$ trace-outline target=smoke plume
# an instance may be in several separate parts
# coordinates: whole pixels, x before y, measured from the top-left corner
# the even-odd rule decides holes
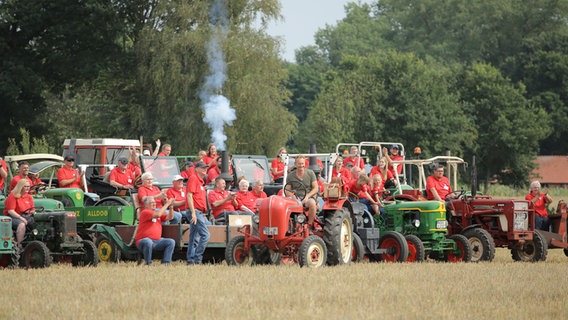
[[[201,90],[199,95],[202,102],[201,106],[205,113],[204,122],[209,126],[212,131],[211,137],[213,142],[219,150],[226,150],[225,143],[227,138],[224,132],[224,126],[227,125],[231,126],[236,117],[236,112],[230,105],[230,101],[221,94],[223,86],[227,78],[226,71],[227,66],[224,58],[224,54],[222,48],[222,42],[227,36],[229,26],[226,9],[226,0],[215,0],[215,1],[209,12],[209,19],[212,29],[212,36],[207,45],[207,57],[209,73]]]

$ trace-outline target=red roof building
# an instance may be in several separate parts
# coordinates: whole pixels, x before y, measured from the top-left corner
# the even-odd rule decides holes
[[[537,166],[533,171],[531,175],[531,180],[539,180],[544,185],[550,187],[554,186],[559,187],[568,187],[568,156],[538,156],[535,162]]]

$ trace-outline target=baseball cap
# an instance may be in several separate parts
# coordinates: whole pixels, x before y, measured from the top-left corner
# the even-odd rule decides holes
[[[184,178],[180,175],[176,175],[174,176],[172,181],[174,181],[183,180]]]
[[[393,149],[399,149],[398,145],[394,144],[393,145],[392,144],[390,148]]]
[[[195,166],[197,168],[206,168],[207,166],[204,162],[200,161],[196,163]]]
[[[121,157],[118,159],[118,163],[119,162],[123,164],[128,164],[128,159],[125,157]]]
[[[70,155],[65,156],[64,160],[67,161],[73,161],[75,160],[73,155],[69,154]]]
[[[143,153],[144,156],[150,156],[151,155],[149,150],[144,150]]]
[[[194,165],[195,164],[191,161],[185,161],[185,164],[183,165],[193,167]]]

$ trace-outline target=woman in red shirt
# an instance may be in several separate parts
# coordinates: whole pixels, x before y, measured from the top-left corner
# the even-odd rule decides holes
[[[281,183],[283,182],[284,170],[285,164],[281,156],[283,154],[287,154],[286,148],[282,146],[279,150],[277,155],[273,160],[271,164],[271,169],[270,171],[273,179],[275,183]]]
[[[16,232],[16,238],[18,247],[20,248],[25,235],[26,227],[31,228],[33,227],[34,202],[32,197],[29,193],[31,185],[30,181],[27,179],[21,179],[6,199],[5,204],[4,215],[12,217],[12,227]]]

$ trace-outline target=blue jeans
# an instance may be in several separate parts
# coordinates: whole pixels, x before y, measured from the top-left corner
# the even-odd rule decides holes
[[[543,230],[545,231],[549,231],[551,223],[549,218],[541,216],[535,213],[535,229]]]
[[[162,225],[173,224],[179,224],[181,221],[182,215],[180,212],[174,211],[174,216],[171,220],[162,222]],[[166,209],[165,214],[169,214],[169,210],[167,210]],[[157,212],[160,209],[156,209]]]
[[[190,233],[188,245],[187,250],[187,263],[193,264],[197,263],[201,263],[203,259],[203,254],[210,236],[207,226],[208,222],[203,213],[199,210],[195,210],[197,220],[195,224],[190,222]]]
[[[174,249],[175,245],[175,240],[168,238],[161,238],[158,240],[153,240],[149,238],[142,238],[139,242],[137,247],[139,251],[143,253],[144,258],[146,265],[152,265],[152,254],[153,250],[160,251],[164,251],[162,260],[162,264],[167,264],[171,263]]]

